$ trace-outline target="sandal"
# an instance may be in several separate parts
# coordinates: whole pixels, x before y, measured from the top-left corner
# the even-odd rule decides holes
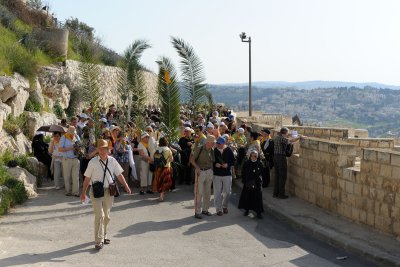
[[[110,239],[104,239],[104,244],[110,244]]]
[[[95,249],[99,250],[103,248],[103,242],[101,242],[95,245]]]

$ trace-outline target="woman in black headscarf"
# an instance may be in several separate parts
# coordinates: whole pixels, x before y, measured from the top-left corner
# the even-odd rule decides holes
[[[244,164],[242,170],[242,177],[243,187],[240,198],[239,203],[239,209],[246,209],[244,214],[246,217],[251,209],[257,213],[257,218],[262,218],[261,213],[265,210],[263,209],[262,190],[262,178],[263,166],[261,162],[258,157],[258,152],[254,150],[250,152],[250,156],[248,160]]]
[[[43,163],[47,167],[48,171],[48,176],[51,177],[51,173],[50,169],[52,157],[49,153],[48,149],[49,145],[48,144],[44,142],[44,137],[43,133],[39,132],[39,133],[35,135],[32,141],[32,148],[34,155],[38,160],[38,161]]]

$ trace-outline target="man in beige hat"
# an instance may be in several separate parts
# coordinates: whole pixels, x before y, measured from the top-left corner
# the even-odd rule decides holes
[[[192,165],[194,166],[196,175],[195,184],[195,218],[201,219],[203,214],[207,216],[211,216],[211,213],[208,211],[211,193],[211,186],[213,179],[213,162],[215,161],[214,156],[214,149],[216,138],[212,135],[208,135],[206,139],[205,145],[196,147],[193,153],[192,161]]]
[[[93,188],[91,188],[89,193],[95,215],[95,248],[100,250],[103,246],[103,244],[110,244],[110,240],[108,236],[107,228],[110,220],[110,211],[114,200],[114,196],[110,196],[109,184],[114,182],[114,177],[115,175],[125,189],[128,194],[132,193],[123,175],[123,170],[115,158],[108,156],[109,150],[108,141],[99,138],[97,148],[98,152],[98,156],[91,159],[86,170],[84,175],[85,177],[81,197],[82,203],[86,198],[86,192],[89,185],[98,182],[103,182],[104,193],[104,197],[95,198],[93,192]]]

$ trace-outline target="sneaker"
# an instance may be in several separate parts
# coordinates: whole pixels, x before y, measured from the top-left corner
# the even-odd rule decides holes
[[[197,219],[202,219],[202,218],[201,214],[196,214],[193,216]]]
[[[207,216],[212,216],[212,214],[208,211],[202,211],[202,215],[203,214]]]
[[[150,190],[147,190],[146,193],[149,194],[154,194],[154,192]]]
[[[222,211],[218,211],[217,214],[218,216],[222,216],[223,214],[223,212]]]
[[[142,190],[141,189],[139,193],[141,194],[139,195],[144,195],[146,193]]]
[[[223,208],[223,212],[224,214],[228,214],[228,209],[227,208]]]
[[[67,193],[64,195],[68,196],[72,196],[72,193]]]
[[[248,216],[249,214],[249,210],[247,210],[244,212],[244,216]]]

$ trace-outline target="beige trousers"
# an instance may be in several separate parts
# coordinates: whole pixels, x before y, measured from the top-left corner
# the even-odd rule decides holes
[[[204,211],[204,212],[208,211],[209,207],[210,200],[211,194],[211,187],[213,179],[213,172],[212,167],[211,169],[204,171],[200,171],[200,175],[197,178],[195,182],[195,213],[198,214]]]
[[[149,163],[146,163],[148,162],[142,160],[140,164],[140,186],[143,187],[151,186],[152,184],[153,173],[149,170]]]
[[[103,240],[108,238],[108,233],[107,228],[110,221],[110,211],[114,200],[114,196],[110,196],[109,188],[105,188],[104,197],[98,198],[94,198],[92,188],[91,188],[89,193],[93,208],[95,216],[94,223],[94,230],[95,242],[98,243],[103,242]]]
[[[68,158],[63,158],[62,161],[63,175],[65,187],[65,191],[67,194],[78,195],[79,195],[79,174],[80,164],[79,159],[75,158],[74,159]]]

